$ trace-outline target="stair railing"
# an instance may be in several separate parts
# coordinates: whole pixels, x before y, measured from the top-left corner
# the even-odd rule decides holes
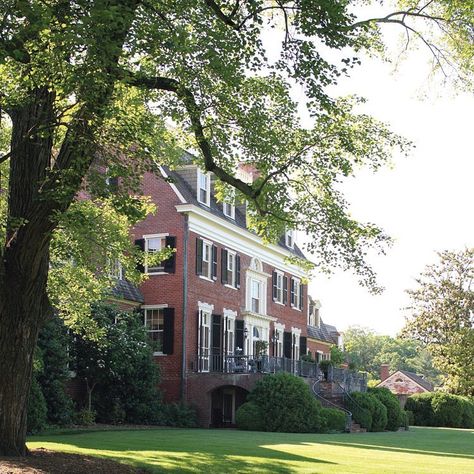
[[[321,401],[332,406],[333,407],[344,412],[346,416],[346,420],[345,431],[349,433],[351,432],[352,420],[352,413],[348,410],[345,408],[339,406],[324,397],[318,393],[317,387],[320,382],[320,380],[316,380],[313,384],[312,389],[312,391],[315,397]]]

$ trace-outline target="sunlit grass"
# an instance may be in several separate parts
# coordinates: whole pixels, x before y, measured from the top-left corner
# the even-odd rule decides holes
[[[110,458],[149,469],[153,472],[260,473],[333,473],[474,473],[474,431],[468,430],[425,428],[413,428],[408,432],[325,435],[247,432],[228,430],[164,430],[97,431],[48,434],[32,437],[28,444],[29,448],[44,448],[71,453],[77,453]]]

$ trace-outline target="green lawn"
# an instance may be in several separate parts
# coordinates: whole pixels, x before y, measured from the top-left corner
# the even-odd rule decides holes
[[[30,448],[45,448],[72,453],[79,453],[106,457],[148,468],[153,472],[260,473],[291,473],[295,472],[316,473],[447,473],[474,473],[474,430],[430,428],[413,428],[408,432],[325,435],[248,432],[229,430],[168,429],[97,431],[39,435],[31,438],[28,444]]]

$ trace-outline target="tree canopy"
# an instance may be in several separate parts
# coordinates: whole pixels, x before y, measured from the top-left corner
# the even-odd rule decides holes
[[[462,251],[446,251],[438,253],[439,260],[437,264],[429,265],[416,281],[417,287],[408,291],[411,301],[404,333],[425,343],[432,355],[436,367],[446,374],[445,387],[452,392],[463,395],[474,395],[474,249],[467,248]]]
[[[196,163],[236,189],[238,199],[248,201],[251,228],[266,240],[275,240],[286,227],[304,230],[312,236],[307,246],[320,270],[338,266],[355,271],[369,288],[377,290],[374,274],[365,257],[370,246],[382,251],[389,238],[374,224],[357,222],[350,215],[338,184],[362,165],[376,170],[387,162],[395,149],[406,151],[410,144],[372,117],[356,112],[354,106],[362,99],[333,97],[329,89],[359,63],[363,50],[383,55],[383,25],[396,24],[413,41],[418,40],[426,49],[436,67],[466,85],[471,75],[473,52],[473,11],[469,2],[454,0],[401,0],[392,6],[376,1],[381,13],[374,16],[363,0],[259,0],[220,2],[213,0],[0,0],[1,29],[0,34],[1,187],[0,306],[0,372],[13,375],[0,389],[0,454],[25,453],[26,394],[31,380],[32,356],[39,330],[55,304],[67,308],[71,317],[73,295],[97,297],[100,287],[89,282],[106,267],[107,258],[121,254],[125,262],[132,249],[125,247],[125,227],[138,221],[148,212],[147,202],[137,197],[141,173],[163,164],[177,166],[182,148],[197,150]],[[291,91],[296,86],[303,90],[312,125],[303,127]],[[247,183],[234,176],[237,162],[253,163],[261,174],[254,183]],[[121,185],[114,197],[108,196],[103,176],[121,177]],[[265,45],[265,34],[276,30],[278,47],[272,52]],[[57,273],[57,264],[76,259],[82,264]],[[96,204],[73,203],[81,190]],[[109,237],[116,230],[120,237],[115,245]],[[69,295],[60,295],[60,287],[70,286]],[[19,349],[11,355],[11,341]]]

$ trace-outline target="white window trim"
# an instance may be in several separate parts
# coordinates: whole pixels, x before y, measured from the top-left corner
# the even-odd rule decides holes
[[[278,277],[281,277],[281,300],[277,299],[279,298],[272,300],[277,304],[284,305],[283,301],[284,297],[284,272],[283,272],[279,270],[275,270],[275,272],[277,276],[277,295],[278,293]]]
[[[295,238],[293,229],[287,229],[285,233],[285,245],[289,248],[294,250]],[[289,244],[289,242],[290,238],[291,240]]]
[[[235,289],[237,289],[236,285],[237,279],[236,265],[237,259],[237,252],[226,248],[225,249],[227,252],[227,271],[230,269],[228,268],[229,262],[229,255],[233,255],[233,266],[232,275],[233,281],[230,283],[225,284],[225,286]]]
[[[202,242],[202,262],[204,262],[204,246],[207,245],[210,247],[209,252],[209,264],[208,275],[199,275],[200,278],[205,280],[207,281],[214,282],[214,280],[212,277],[212,270],[213,260],[212,251],[214,244],[212,241],[205,239],[201,238]]]
[[[141,305],[141,309],[145,309],[144,319],[144,323],[146,329],[146,318],[147,318],[146,314],[146,310],[148,310],[163,309],[168,307],[168,304],[156,304],[152,305]],[[152,356],[163,357],[167,356],[167,354],[165,354],[161,351],[154,351]]]
[[[197,174],[197,198],[198,202],[199,202],[209,207],[210,207],[210,200],[211,180],[211,176],[210,172],[204,172],[200,169],[198,167]],[[201,192],[200,180],[201,176],[205,176],[206,174],[207,178],[206,200],[207,201],[201,201],[200,196]]]
[[[224,215],[234,220],[235,220],[235,190],[233,187],[231,191],[230,191],[232,202],[226,201],[223,202],[223,211]],[[230,208],[230,214],[226,213],[226,203]]]
[[[113,279],[118,281],[123,280],[123,268],[122,264],[119,259],[115,259],[115,260],[112,264],[112,260],[108,260],[109,273],[108,274],[109,278]],[[118,275],[114,275],[112,271],[112,265],[116,265],[117,263]]]
[[[198,309],[200,313],[204,313],[209,314],[209,324],[205,326],[209,328],[209,345],[208,349],[209,353],[206,357],[207,357],[208,366],[208,370],[202,370],[202,366],[200,371],[206,373],[210,371],[211,357],[211,334],[212,320],[211,322],[212,313],[214,309],[214,305],[204,302],[198,301]],[[201,319],[201,314],[200,314],[199,323],[200,324],[198,334],[198,341],[197,354],[199,359],[200,347],[201,349],[201,326],[202,328]],[[198,362],[201,363],[201,361]]]
[[[291,301],[291,285],[290,288],[290,304],[293,309],[301,312],[304,308],[299,308],[300,295],[301,291],[301,279],[295,277],[291,277],[295,284],[295,290],[296,288],[296,283],[298,286],[298,292],[295,291],[295,303],[297,304],[292,304]]]
[[[148,241],[149,239],[158,238],[165,238],[169,236],[171,234],[167,233],[161,233],[157,234],[146,234],[141,237],[144,239],[144,247],[145,255],[148,251]],[[167,273],[163,271],[152,272],[148,272],[148,266],[146,263],[146,258],[145,260],[144,269],[144,273],[148,275],[166,275]]]

